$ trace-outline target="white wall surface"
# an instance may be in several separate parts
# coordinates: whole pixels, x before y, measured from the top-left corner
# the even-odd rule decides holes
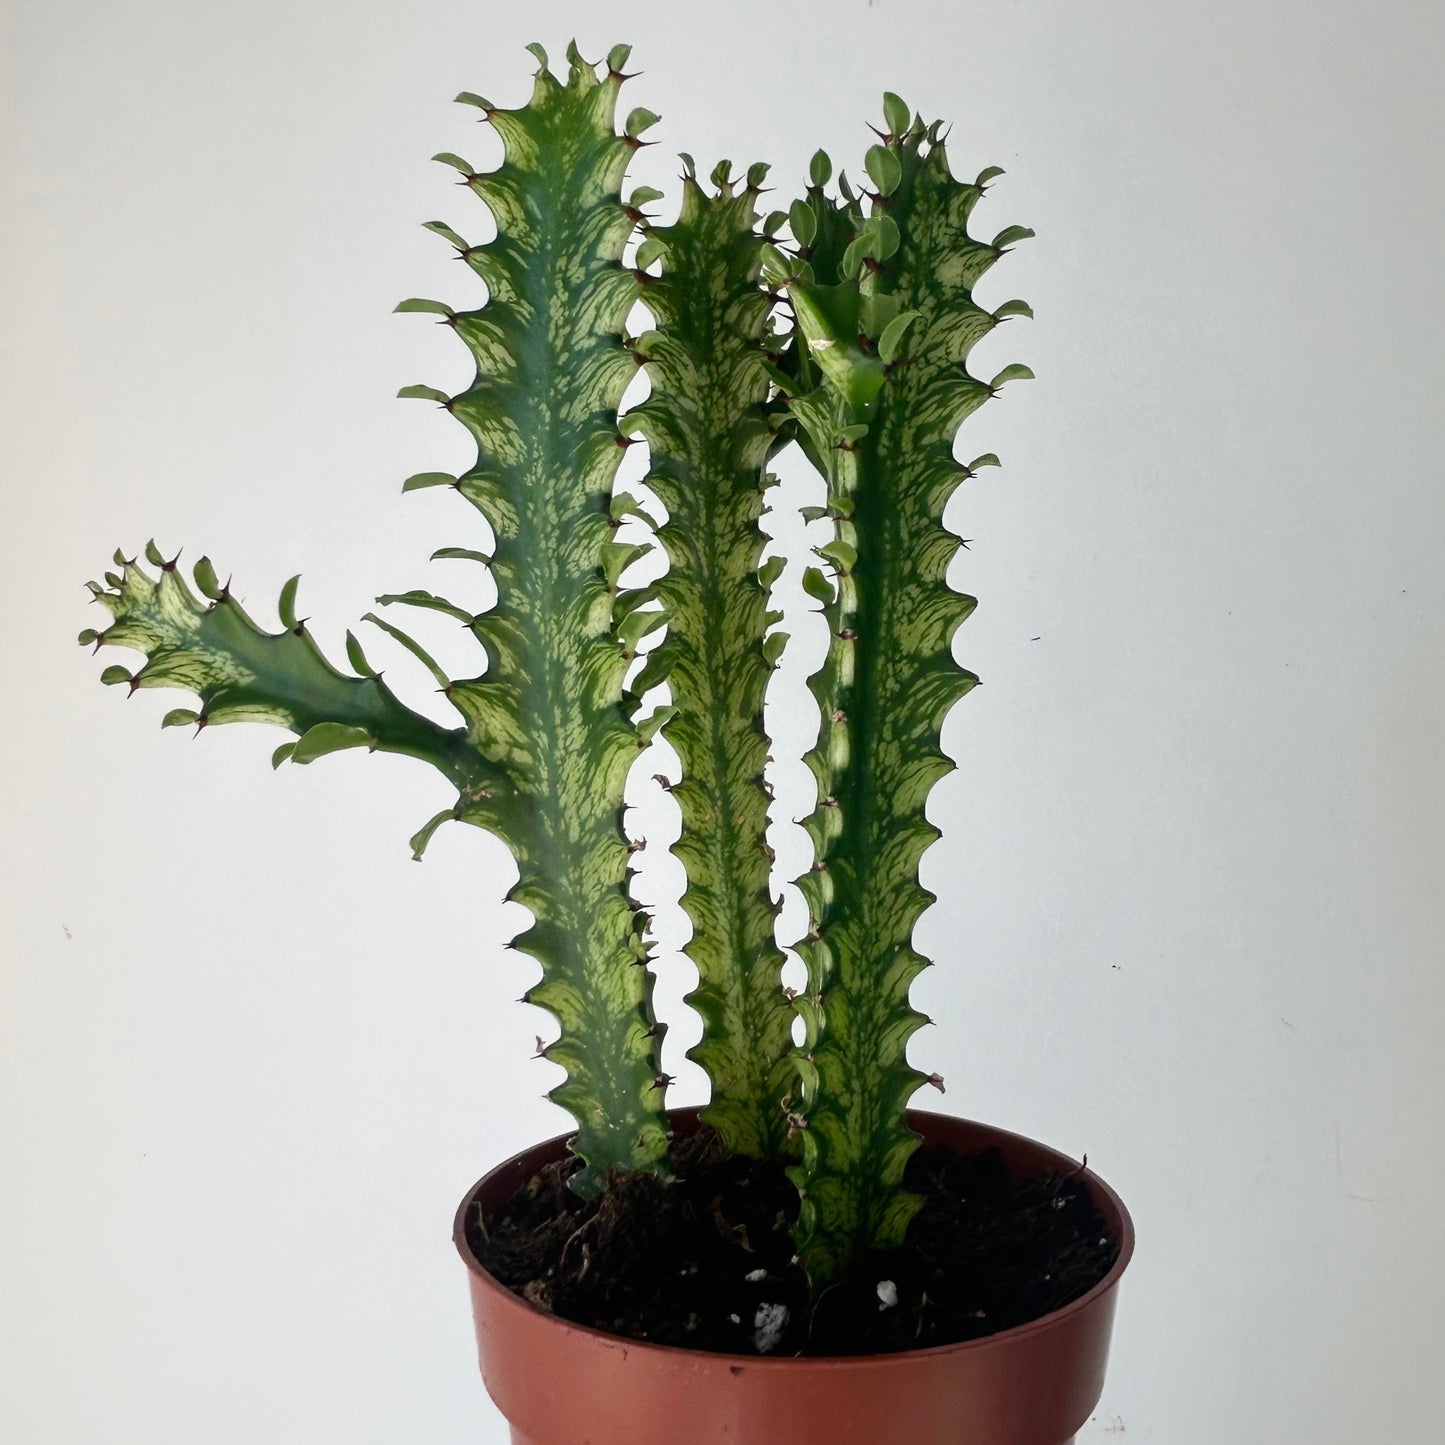
[[[1039,374],[967,423],[960,453],[1004,455],[954,506],[969,552],[958,581],[982,600],[958,653],[985,681],[946,728],[960,767],[932,800],[946,837],[924,864],[939,901],[919,933],[941,965],[922,980],[916,1062],[947,1075],[949,1106],[1087,1154],[1129,1199],[1141,1231],[1103,1402],[1083,1441],[1273,1445],[1432,1440],[1445,1280],[1445,1070],[1445,487],[1442,483],[1442,11],[1424,0],[941,4],[907,0],[617,6],[441,0],[10,0],[3,21],[0,679],[6,696],[0,936],[0,1436],[19,1445],[477,1445],[506,1438],[475,1377],[463,1278],[448,1237],[453,1204],[491,1162],[563,1126],[532,1048],[528,961],[501,949],[524,915],[498,902],[510,872],[502,847],[468,828],[443,829],[422,868],[407,861],[406,836],[446,800],[442,782],[405,759],[347,754],[273,775],[265,729],[160,732],[170,695],[103,690],[73,634],[93,619],[82,588],[118,545],[208,551],[264,620],[282,581],[303,570],[302,610],[331,649],[378,592],[446,583],[429,550],[476,537],[474,515],[448,494],[399,495],[401,477],[465,459],[461,429],[392,395],[406,382],[461,383],[465,353],[423,319],[388,314],[403,295],[474,295],[425,218],[479,227],[480,209],[428,155],[490,153],[459,88],[514,104],[528,89],[525,42],[637,45],[632,100],[665,116],[635,174],[672,183],[675,151],[771,162],[786,197],[816,145],[857,158],[885,86],[953,122],[956,168],[1007,167],[982,214],[1039,231],[986,279],[983,298],[1029,297],[1039,316],[988,339],[984,363],[1026,359]],[[778,690],[777,727],[800,744],[808,714],[796,679]],[[430,707],[420,670],[380,644],[375,653]],[[666,831],[669,805],[639,785],[642,827]],[[689,971],[674,952],[661,965],[672,1013]],[[454,633],[418,624],[453,663],[468,657]],[[784,807],[805,811],[798,766],[783,769]],[[679,1020],[671,1062],[696,1035]]]

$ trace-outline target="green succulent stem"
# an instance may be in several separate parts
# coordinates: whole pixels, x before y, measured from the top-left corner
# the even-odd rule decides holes
[[[434,555],[451,565],[487,569],[497,602],[481,613],[427,590],[385,595],[378,604],[430,611],[465,629],[481,654],[474,673],[455,678],[392,620],[365,619],[420,660],[461,720],[448,728],[404,705],[347,633],[348,674],[330,663],[296,612],[297,578],[281,589],[279,633],[258,627],[203,557],[191,587],[153,545],[90,587],[112,620],[79,640],[139,650],[141,667],[107,666],[102,682],[189,690],[197,704],[168,712],[164,726],[263,721],[289,731],[273,761],[303,764],[344,748],[395,752],[432,764],[457,793],[411,840],[419,858],[442,823],[457,820],[494,832],[515,855],[518,877],[508,894],[534,917],[513,943],[541,966],[525,999],[551,1013],[557,1034],[540,1052],[564,1072],[549,1096],[576,1120],[574,1189],[596,1196],[614,1173],[669,1170],[669,1138],[648,916],[631,894],[623,793],[634,762],[660,731],[680,755],[681,841],[702,1038],[691,1052],[714,1086],[705,1116],[734,1154],[789,1157],[801,1198],[795,1245],[815,1290],[827,1286],[864,1252],[901,1245],[917,1205],[903,1178],[916,1141],[905,1110],[925,1075],[908,1061],[909,1038],[928,1020],[910,1003],[910,985],[927,962],[913,947],[913,928],[933,897],[918,881],[921,855],[940,834],[925,814],[932,785],[953,766],[939,744],[945,715],[978,680],[953,660],[953,634],[975,604],[948,584],[959,541],[942,523],[954,488],[996,457],[954,460],[958,425],[1026,367],[1010,365],[986,381],[966,367],[974,343],[1027,304],[978,305],[975,284],[1027,230],[1011,225],[988,242],[969,234],[969,219],[995,169],[966,184],[953,177],[939,132],[886,95],[884,132],[865,157],[866,187],[855,190],[819,151],[804,198],[757,224],[764,166],[735,181],[724,162],[704,189],[688,157],[677,222],[652,224],[647,187],[622,198],[630,158],[657,117],[639,107],[616,125],[627,46],[590,65],[572,45],[560,76],[540,49],[531,99],[511,110],[463,93],[503,142],[501,165],[484,174],[450,151],[438,156],[492,212],[495,238],[474,245],[441,220],[428,223],[487,288],[474,310],[414,297],[396,309],[441,319],[470,351],[475,374],[456,395],[422,384],[401,392],[443,407],[473,438],[476,461],[461,474],[421,471],[402,490],[451,489],[475,509],[473,533]],[[807,905],[806,989],[790,998],[775,932],[764,697],[785,640],[768,598],[782,559],[762,565],[768,458],[793,438],[824,478],[834,534],[803,578],[831,633],[825,662],[809,683],[822,717],[810,765],[818,803],[805,822],[816,857],[797,884]],[[668,513],[656,533],[670,570],[648,587],[625,580],[646,547],[619,539],[619,528],[647,514],[615,482],[626,449],[641,438],[650,446],[648,482]],[[647,400],[622,416],[622,397],[641,365],[652,387]],[[642,697],[665,682],[673,702],[638,722]],[[644,300],[655,328],[628,338],[629,314]],[[792,332],[773,327],[783,297]]]
[[[918,1202],[903,1186],[904,1165],[918,1142],[905,1120],[909,1098],[927,1078],[907,1061],[908,1039],[928,1020],[909,1003],[910,984],[928,962],[912,947],[913,926],[934,897],[917,881],[920,856],[940,834],[924,814],[930,788],[952,765],[938,743],[948,709],[978,681],[952,659],[952,633],[975,606],[946,581],[959,541],[941,522],[955,485],[972,471],[953,460],[953,440],[960,422],[1022,367],[987,384],[967,373],[966,354],[996,319],[973,302],[973,285],[1004,249],[969,237],[967,219],[983,188],[954,181],[937,130],[915,122],[869,154],[869,172],[879,189],[866,216],[850,203],[827,211],[853,214],[854,234],[839,259],[772,256],[774,279],[788,291],[806,361],[793,367],[790,405],[810,454],[824,471],[835,535],[806,585],[823,603],[831,637],[825,665],[809,682],[821,711],[819,741],[808,757],[820,800],[805,824],[815,846],[815,866],[798,881],[809,908],[808,933],[799,946],[809,981],[797,1004],[806,1034],[795,1059],[801,1081],[793,1113],[804,1155],[793,1174],[803,1196],[795,1240],[815,1287],[837,1277],[863,1250],[900,1246]],[[816,213],[828,205],[815,193],[809,202]]]
[[[535,922],[513,944],[541,962],[542,976],[525,997],[554,1015],[560,1032],[542,1054],[567,1072],[549,1096],[578,1121],[574,1148],[585,1164],[572,1183],[582,1193],[597,1192],[607,1172],[666,1167],[665,1093],[644,914],[628,893],[629,842],[622,826],[625,781],[643,743],[624,703],[623,678],[643,636],[662,620],[647,593],[621,585],[612,484],[627,441],[618,431],[618,406],[637,365],[623,342],[623,327],[640,287],[622,257],[635,225],[621,198],[622,181],[646,118],[634,111],[621,135],[614,124],[625,49],[614,50],[601,74],[572,48],[566,81],[555,78],[543,58],[527,105],[507,111],[469,97],[503,141],[504,159],[496,171],[466,177],[497,220],[497,237],[475,247],[436,225],[489,290],[485,306],[449,317],[477,364],[472,385],[442,402],[478,445],[477,463],[454,484],[485,518],[494,539],[488,562],[499,596],[493,610],[468,622],[488,653],[484,671],[449,686],[476,750],[508,775],[527,804],[524,819],[498,822],[488,800],[460,807],[460,818],[500,832],[518,860],[519,880],[508,896],[531,909]],[[455,612],[450,603],[425,595],[402,600]]]
[[[267,633],[252,620],[229,589],[217,586],[211,564],[204,558],[195,566],[199,596],[186,582],[174,562],[154,561],[154,576],[136,561],[118,553],[107,584],[90,583],[91,594],[113,617],[105,630],[86,629],[80,640],[89,646],[117,645],[144,653],[147,661],[135,672],[114,664],[102,674],[107,683],[128,685],[131,692],[144,688],[176,688],[194,693],[200,705],[195,709],[175,709],[166,715],[166,725],[208,726],[239,722],[265,722],[295,733],[299,741],[282,745],[275,760],[307,763],[329,752],[354,747],[403,754],[430,763],[461,791],[507,790],[505,775],[467,747],[463,729],[447,729],[405,706],[379,675],[347,676],[326,659],[305,623],[292,616],[281,632]]]
[[[335,672],[293,618],[294,585],[282,592],[283,635],[271,638],[248,622],[227,593],[203,610],[167,567],[155,585],[130,566],[100,598],[122,614],[102,638],[151,653],[135,685],[187,685],[202,698],[201,721],[265,720],[302,734],[277,752],[277,762],[359,745],[411,753],[436,764],[458,788],[457,802],[427,823],[412,841],[418,857],[442,822],[455,818],[493,831],[510,846],[520,877],[507,896],[528,906],[535,920],[512,944],[541,962],[542,976],[525,997],[555,1016],[559,1035],[542,1053],[566,1072],[549,1096],[577,1120],[578,1192],[596,1193],[608,1172],[666,1168],[665,1086],[643,914],[628,890],[629,841],[622,825],[625,779],[645,740],[631,721],[622,683],[641,639],[664,619],[647,591],[621,586],[612,482],[627,441],[618,431],[618,406],[637,365],[621,336],[640,284],[622,259],[635,223],[621,199],[622,180],[649,116],[635,111],[620,134],[614,121],[627,48],[615,48],[600,71],[571,48],[565,81],[553,75],[542,52],[531,99],[511,111],[466,94],[503,140],[504,160],[488,174],[446,154],[496,217],[496,238],[473,246],[440,221],[431,223],[487,285],[487,303],[471,312],[413,298],[398,309],[443,315],[477,363],[474,382],[455,397],[428,386],[405,387],[402,395],[436,401],[467,428],[477,445],[477,463],[460,477],[429,471],[408,480],[405,491],[449,485],[483,514],[493,545],[444,548],[441,557],[489,568],[497,587],[497,605],[480,615],[427,591],[378,599],[438,612],[465,625],[487,654],[478,674],[453,680],[415,641],[390,622],[368,618],[422,660],[465,722],[449,731],[403,708],[355,647],[356,679]]]
[[[760,166],[739,186],[719,167],[717,193],[706,193],[688,166],[677,223],[646,229],[643,257],[661,259],[661,275],[646,286],[645,299],[659,327],[638,341],[653,389],[647,401],[627,415],[651,446],[649,484],[667,508],[668,520],[658,533],[671,564],[657,591],[668,615],[668,634],[634,685],[640,692],[666,679],[675,703],[664,734],[679,754],[682,778],[671,791],[682,812],[682,836],[673,850],[685,863],[688,885],[681,901],[694,927],[688,952],[700,976],[688,999],[703,1021],[703,1037],[689,1054],[709,1074],[713,1096],[703,1115],[733,1152],[766,1158],[784,1151],[787,1126],[782,1102],[790,1087],[791,1008],[783,992],[772,895],[763,702],[772,669],[763,634],[775,619],[759,569],[765,538],[757,523],[763,507],[764,463],[773,438],[765,407],[769,386],[762,338],[772,305],[759,283],[762,241],[755,228]]]

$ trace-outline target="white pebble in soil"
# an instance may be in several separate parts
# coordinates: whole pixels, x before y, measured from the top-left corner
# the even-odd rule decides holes
[[[758,1307],[754,1322],[754,1344],[759,1354],[767,1354],[777,1347],[786,1329],[789,1318],[788,1308],[781,1304],[763,1304]]]
[[[898,1302],[898,1288],[893,1280],[881,1280],[876,1287],[876,1292],[880,1303],[879,1307],[880,1311],[887,1310],[896,1306]]]
[[[767,1279],[768,1273],[767,1268],[759,1268],[752,1271],[745,1276],[746,1283],[759,1283]]]

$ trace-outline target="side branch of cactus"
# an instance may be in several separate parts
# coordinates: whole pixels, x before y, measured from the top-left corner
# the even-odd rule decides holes
[[[675,225],[646,227],[638,264],[661,260],[661,276],[647,280],[644,297],[658,328],[638,340],[652,386],[648,400],[626,416],[651,446],[649,483],[668,511],[659,535],[671,565],[657,589],[668,616],[668,634],[633,685],[640,692],[666,679],[674,702],[664,733],[681,758],[681,780],[671,791],[682,813],[682,834],[673,851],[685,864],[688,883],[682,901],[694,928],[688,952],[699,970],[699,985],[688,997],[703,1019],[703,1037],[690,1053],[712,1080],[712,1099],[704,1114],[732,1152],[767,1157],[783,1151],[787,1126],[782,1100],[789,1091],[792,1011],[782,988],[770,875],[763,697],[782,638],[764,639],[772,615],[759,569],[765,539],[757,524],[763,505],[764,463],[773,436],[764,407],[769,388],[763,338],[772,302],[759,283],[762,243],[754,204],[767,168],[755,166],[740,185],[730,180],[726,161],[713,174],[716,193],[706,193],[687,162],[681,210]]]
[[[861,203],[843,173],[838,178],[839,195],[830,195],[826,189],[833,174],[832,161],[825,151],[817,150],[810,163],[809,183],[804,196],[792,202],[785,218],[794,240],[785,275],[801,278],[819,277],[829,281],[837,277],[846,252],[864,221]],[[771,371],[777,389],[771,408],[781,439],[796,440],[815,467],[826,475],[827,463],[817,452],[808,429],[798,425],[790,407],[790,398],[811,393],[822,381],[821,373],[794,316],[794,325],[782,340]],[[781,282],[784,273],[774,273],[774,283]],[[784,213],[774,213],[781,222]]]
[[[968,235],[967,220],[993,170],[967,185],[952,178],[937,125],[925,127],[892,95],[884,102],[888,137],[867,154],[873,198],[834,274],[820,274],[804,259],[771,254],[770,272],[789,296],[810,365],[796,367],[790,406],[826,476],[836,539],[820,551],[829,577],[813,572],[808,585],[823,601],[832,637],[826,663],[810,684],[822,710],[818,744],[807,759],[817,780],[819,804],[805,823],[815,845],[815,867],[798,882],[810,911],[809,935],[799,947],[809,971],[808,991],[796,1001],[807,1032],[797,1062],[803,1085],[794,1115],[805,1153],[794,1175],[804,1196],[795,1239],[815,1286],[833,1277],[864,1249],[899,1245],[918,1203],[903,1187],[904,1166],[918,1139],[906,1126],[906,1104],[925,1077],[907,1062],[907,1041],[926,1019],[909,1004],[909,985],[927,962],[912,947],[913,926],[933,897],[918,881],[918,861],[939,833],[924,815],[929,790],[953,766],[939,746],[941,725],[952,704],[978,680],[953,662],[952,633],[975,605],[945,580],[958,540],[942,526],[943,510],[956,485],[973,471],[953,460],[958,425],[1007,380],[1031,374],[1012,366],[988,382],[971,376],[964,363],[973,344],[1006,315],[1028,312],[1021,302],[988,313],[972,299],[975,283],[1013,241],[1031,233],[1012,227],[989,243]]]
[[[439,312],[467,345],[477,365],[473,384],[453,397],[420,386],[405,393],[438,400],[473,435],[477,463],[459,478],[423,473],[410,487],[451,484],[482,513],[494,537],[490,557],[459,548],[446,553],[490,566],[499,595],[495,608],[477,617],[430,593],[393,599],[450,613],[464,622],[486,648],[487,664],[477,676],[448,682],[446,694],[465,716],[470,746],[509,778],[527,805],[525,825],[506,833],[521,875],[509,896],[530,908],[536,920],[514,943],[540,961],[543,976],[526,997],[556,1017],[560,1035],[543,1052],[567,1074],[549,1096],[574,1116],[583,1169],[572,1181],[579,1192],[595,1193],[608,1170],[662,1169],[666,1159],[665,1089],[642,914],[628,893],[628,844],[622,825],[624,782],[645,740],[628,719],[622,681],[640,639],[664,619],[648,593],[619,585],[631,550],[614,541],[613,478],[627,442],[618,431],[618,406],[637,365],[622,335],[640,284],[622,258],[635,223],[620,194],[629,159],[654,115],[636,109],[618,134],[614,120],[627,49],[618,46],[600,71],[571,49],[566,81],[555,78],[538,46],[540,66],[529,103],[511,111],[463,94],[500,136],[505,152],[500,168],[482,175],[454,154],[441,156],[487,204],[497,221],[496,239],[472,246],[443,223],[432,223],[487,286],[487,304],[469,312],[415,299],[401,309]],[[458,816],[491,827],[489,811],[465,805]]]
[[[143,653],[147,661],[136,671],[115,663],[101,673],[106,684],[180,689],[194,694],[198,706],[168,711],[162,725],[204,727],[235,722],[266,722],[288,730],[298,738],[277,748],[272,762],[308,763],[330,752],[356,747],[407,754],[432,764],[465,795],[484,797],[504,817],[516,797],[504,772],[468,747],[463,729],[447,729],[405,706],[366,660],[355,637],[348,633],[347,650],[358,677],[342,673],[325,658],[295,607],[297,578],[288,582],[278,603],[284,630],[272,635],[252,621],[205,557],[194,568],[196,592],[186,583],[175,561],[165,561],[152,542],[146,552],[154,573],[118,552],[104,583],[90,582],[92,597],[112,615],[108,627],[82,631],[79,641],[86,646],[117,645]]]

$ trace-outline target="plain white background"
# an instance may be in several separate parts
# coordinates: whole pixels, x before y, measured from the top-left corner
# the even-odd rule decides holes
[[[915,1061],[948,1077],[947,1105],[1089,1155],[1136,1211],[1141,1249],[1124,1291],[1111,1375],[1086,1441],[1279,1445],[1432,1439],[1445,1280],[1442,1027],[1445,1022],[1445,492],[1441,472],[1441,11],[1415,3],[931,3],[891,0],[628,7],[554,3],[11,0],[3,34],[4,553],[0,623],[5,726],[0,1001],[0,1432],[18,1445],[501,1442],[506,1434],[476,1379],[463,1276],[448,1239],[452,1206],[483,1168],[565,1122],[541,1097],[553,1075],[527,1058],[540,1020],[514,1003],[532,972],[501,945],[519,927],[504,850],[472,829],[443,829],[423,867],[407,861],[406,836],[447,800],[442,782],[407,759],[345,755],[273,775],[263,728],[161,733],[158,717],[181,696],[101,689],[73,634],[94,620],[82,587],[118,546],[208,551],[263,621],[283,580],[304,570],[300,607],[331,649],[381,590],[469,588],[427,553],[477,538],[474,514],[447,493],[398,494],[402,476],[466,459],[460,428],[392,395],[407,382],[462,383],[465,353],[424,318],[389,315],[401,296],[475,297],[426,218],[480,231],[480,207],[426,157],[443,148],[489,160],[486,132],[449,98],[464,87],[513,104],[528,90],[526,42],[636,45],[632,100],[665,116],[635,174],[672,186],[676,151],[770,161],[786,198],[820,143],[856,168],[885,86],[952,122],[955,168],[1006,167],[982,214],[987,233],[1017,220],[1039,231],[983,283],[988,304],[1023,294],[1039,314],[988,339],[981,365],[1026,359],[1039,374],[969,421],[959,452],[1003,454],[949,514],[973,544],[957,575],[982,602],[957,651],[986,681],[947,724],[959,768],[931,802],[946,837],[923,865],[940,898],[918,935],[941,965],[924,978]],[[775,694],[781,743],[802,745],[809,718],[795,677]],[[382,644],[376,654],[427,708],[427,679]],[[640,825],[665,835],[670,805],[639,783]],[[667,1000],[688,987],[688,966],[670,950],[660,965]],[[467,663],[465,641],[420,622],[447,662]],[[785,809],[805,811],[795,764],[780,769]],[[695,1035],[679,1018],[671,1062]]]

